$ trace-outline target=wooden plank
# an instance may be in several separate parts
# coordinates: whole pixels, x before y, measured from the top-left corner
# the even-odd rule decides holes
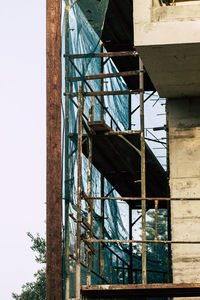
[[[92,122],[88,122],[89,127],[93,129],[96,132],[107,132],[113,130],[103,121],[90,121]]]
[[[61,232],[62,226],[62,200],[61,177],[61,54],[61,18],[60,13],[61,9],[59,0],[47,0],[47,9],[46,13],[47,17],[46,29],[47,35],[47,111],[47,181],[47,207],[46,216],[47,226],[46,230],[47,234],[47,290],[46,295],[47,300],[53,300],[62,299],[62,237]]]

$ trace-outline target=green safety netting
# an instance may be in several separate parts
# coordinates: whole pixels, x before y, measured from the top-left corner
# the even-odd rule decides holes
[[[100,91],[100,80],[94,80],[89,82],[89,87],[84,81],[84,76],[89,75],[100,74],[100,58],[94,58],[92,57],[95,52],[100,52],[100,41],[109,0],[80,0],[74,1],[70,0],[63,3],[62,34],[62,64],[63,72],[62,83],[64,96],[62,101],[63,121],[63,189],[64,213],[63,274],[64,285],[66,290],[66,277],[69,276],[70,298],[75,298],[75,288],[76,280],[75,276],[76,268],[76,264],[75,260],[76,254],[76,212],[77,196],[76,192],[77,182],[77,134],[78,130],[77,126],[77,110],[78,98],[69,96],[71,92],[78,92],[80,84],[84,86],[84,91]],[[122,211],[125,218],[128,218],[128,204],[119,204],[119,202],[105,200],[105,228],[104,232],[105,238],[112,239],[128,239],[128,234],[127,225],[122,217]],[[128,122],[128,96],[104,96],[104,104],[110,114],[104,111],[104,120],[109,126],[111,123],[110,115],[114,116],[116,124],[112,122],[113,131],[117,129],[126,130]],[[127,88],[123,78],[117,77],[104,81],[104,90],[126,90]],[[95,235],[100,239],[100,230],[101,212],[100,201],[96,200],[94,203],[94,213],[93,215]],[[123,260],[129,263],[129,249],[127,244],[108,244]],[[92,195],[96,196],[100,195],[100,183],[101,177],[99,172],[93,166]],[[88,163],[87,158],[83,156],[82,163],[82,189],[87,192],[87,177]],[[110,252],[105,246],[105,272],[104,276],[108,283],[110,279]],[[104,65],[104,72],[109,73],[117,73],[116,67],[111,59]],[[99,274],[99,265],[98,261],[99,251],[99,247],[96,243],[95,246],[97,253],[94,257],[93,266],[93,271]],[[84,115],[88,117],[91,104],[91,97],[84,97]],[[156,262],[149,260],[148,265],[151,269],[156,268],[162,272],[166,272],[166,266],[160,265]],[[141,257],[135,252],[133,256],[134,264],[134,268],[141,269]],[[117,264],[116,256],[113,256],[112,262],[113,268],[113,283],[117,283],[117,270],[114,268]],[[95,119],[99,121],[101,107],[97,100],[95,100]],[[81,284],[86,284],[87,270],[83,265],[81,271]],[[113,188],[104,178],[104,191],[106,195]],[[82,216],[87,219],[87,204],[82,200]],[[93,273],[92,276],[92,284],[101,284],[101,279]],[[70,55],[77,54],[87,54],[87,57],[75,59],[70,59]],[[82,260],[82,264],[85,265],[84,257],[84,246],[82,242],[81,254]],[[73,82],[69,79],[72,77],[81,77],[81,81]],[[124,283],[128,283],[128,268],[124,275]],[[138,274],[138,282],[141,282],[141,271]],[[109,196],[118,196],[114,190]],[[154,280],[160,281],[160,277]]]

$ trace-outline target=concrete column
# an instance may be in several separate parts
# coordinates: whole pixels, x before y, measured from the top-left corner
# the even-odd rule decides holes
[[[172,99],[168,99],[167,104],[167,110],[169,129],[169,148],[170,170],[170,183],[171,197],[179,198],[180,197],[200,198],[200,97],[198,98]],[[172,240],[196,240],[200,241],[200,201],[177,201],[171,203]],[[173,245],[172,250],[172,257],[173,279],[173,283],[191,283],[200,282],[200,245],[188,244],[182,245]],[[177,298],[180,299],[187,299],[185,298]],[[198,298],[190,298],[193,299],[200,299]]]

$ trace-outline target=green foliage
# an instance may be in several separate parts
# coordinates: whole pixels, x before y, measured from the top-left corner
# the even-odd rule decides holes
[[[31,247],[32,250],[37,253],[37,257],[36,255],[35,258],[36,262],[41,263],[39,264],[46,263],[46,242],[44,238],[40,237],[40,236],[38,233],[36,237],[35,237],[29,232],[26,234],[30,237],[31,241],[34,244]]]
[[[168,252],[168,245],[167,245],[163,243],[147,243],[147,261],[149,261],[148,265],[148,269],[151,270],[156,270],[157,272],[158,273],[152,272],[148,272],[148,283],[167,282],[167,274]],[[167,240],[167,211],[163,209],[159,209],[158,212],[158,240]],[[152,240],[154,240],[155,236],[155,212],[151,209],[147,214],[147,226],[146,230],[147,234],[147,239]],[[161,272],[165,272],[165,274],[163,273]]]
[[[19,295],[15,293],[12,294],[12,298],[18,300],[45,300],[46,298],[46,269],[44,266],[43,268],[39,270],[34,274],[35,280],[34,282],[30,282],[23,285],[21,294]],[[36,262],[40,263],[41,264],[45,264],[46,262],[46,244],[45,239],[39,236],[39,233],[35,238],[31,233],[27,233],[27,234],[31,240],[32,244],[31,248],[36,254],[35,258]]]
[[[163,243],[146,243],[147,257],[147,281],[150,285],[150,283],[162,283],[167,282],[168,262],[168,245]],[[167,210],[163,209],[158,209],[158,240],[168,240],[167,235]],[[152,209],[147,211],[146,218],[146,240],[155,240],[155,210]],[[142,258],[140,255],[140,263],[135,264],[137,263],[136,256],[134,263],[135,267],[142,270]],[[142,252],[142,245],[136,245],[135,250],[136,250],[135,255]],[[138,272],[137,277],[137,282],[140,283],[142,282],[142,272]],[[142,228],[140,227],[140,228],[142,232]]]
[[[168,249],[166,248],[169,247],[165,244],[158,243],[160,244],[153,243],[155,244],[149,244],[148,242],[147,246],[147,250],[149,258],[153,260],[167,264],[168,255],[167,253]],[[158,212],[158,240],[167,240],[167,211],[163,209],[159,209]],[[152,210],[147,213],[147,230],[146,228],[147,235],[147,239],[152,240],[154,240],[155,236],[155,212]]]

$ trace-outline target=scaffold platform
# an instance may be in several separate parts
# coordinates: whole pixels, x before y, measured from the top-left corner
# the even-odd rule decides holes
[[[128,299],[126,298],[133,299],[146,299],[146,297],[189,297],[187,296],[194,297],[200,297],[200,283],[185,283],[175,284],[169,283],[171,284],[138,284],[116,285],[105,285],[87,286],[83,286],[81,291],[84,298],[88,300],[97,299]]]
[[[89,124],[94,133],[92,138],[93,142],[93,164],[97,169],[108,181],[122,197],[141,197],[141,172],[140,155],[137,150],[140,150],[140,131],[114,131],[108,126],[95,121]],[[168,185],[167,174],[147,144],[146,145],[146,175],[147,197],[168,197]],[[88,143],[86,140],[83,144],[83,152],[86,157],[88,156]],[[133,208],[140,208],[141,201],[129,203]],[[166,202],[163,202],[159,204],[166,207]],[[152,202],[147,205],[155,205]]]

